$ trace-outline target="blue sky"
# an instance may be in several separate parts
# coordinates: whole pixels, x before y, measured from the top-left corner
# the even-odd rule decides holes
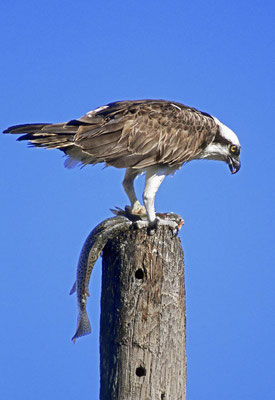
[[[275,398],[274,345],[275,330],[274,195],[274,62],[274,4],[270,1],[156,1],[32,1],[25,2],[14,0],[0,4],[0,49],[1,131],[13,124],[33,122],[60,122],[79,117],[91,109],[115,100],[146,98],[162,98],[182,102],[216,116],[237,133],[242,145],[242,168],[236,176],[231,175],[227,166],[219,162],[199,161],[190,163],[162,184],[156,199],[156,211],[173,211],[182,215],[186,223],[180,234],[185,255],[187,303],[188,400],[267,400]],[[99,330],[101,270],[99,261],[92,275],[88,311],[94,332],[73,345],[71,340],[76,324],[76,298],[68,295],[74,280],[79,253],[86,236],[100,222],[111,215],[109,208],[126,205],[127,201],[121,185],[124,171],[99,166],[68,170],[63,167],[62,152],[26,148],[26,144],[16,142],[15,137],[1,135],[1,264],[0,301],[1,317],[0,398],[12,400],[98,398],[99,386]],[[143,178],[139,178],[137,184],[139,196],[143,187]]]

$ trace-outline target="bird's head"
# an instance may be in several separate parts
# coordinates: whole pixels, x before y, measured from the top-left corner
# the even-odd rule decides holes
[[[232,174],[234,174],[238,172],[241,166],[240,157],[240,152],[241,148],[240,143],[236,134],[229,128],[220,122],[217,118],[213,117],[218,127],[218,130],[216,136],[213,141],[205,148],[200,157],[201,158],[223,161],[227,163]]]

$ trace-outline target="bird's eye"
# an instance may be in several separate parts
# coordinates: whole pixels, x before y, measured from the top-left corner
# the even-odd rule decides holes
[[[236,155],[234,156],[239,156],[240,152],[240,147],[236,145],[231,145],[230,148],[230,153]]]

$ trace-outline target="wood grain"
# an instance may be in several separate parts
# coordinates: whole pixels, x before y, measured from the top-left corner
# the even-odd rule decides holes
[[[103,260],[100,337],[101,379],[100,400],[186,400],[185,304],[184,267],[183,254],[179,237],[173,236],[170,228],[161,226],[153,236],[148,235],[146,229],[135,229],[131,227],[128,232],[122,233],[108,242],[103,251]]]

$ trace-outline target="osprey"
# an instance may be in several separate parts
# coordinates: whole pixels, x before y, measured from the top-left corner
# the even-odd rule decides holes
[[[130,210],[134,214],[147,214],[149,226],[154,227],[157,222],[154,205],[154,201],[157,190],[165,177],[173,173],[185,163],[197,159],[221,160],[227,163],[232,173],[236,173],[240,168],[240,143],[235,133],[216,118],[206,113],[179,103],[162,100],[134,100],[113,102],[89,112],[82,117],[65,123],[51,124],[46,123],[17,125],[8,128],[4,133],[23,134],[18,140],[28,140],[32,146],[60,149],[68,156],[64,165],[69,168],[79,164],[85,165],[101,163],[118,168],[126,168],[123,186],[131,204]],[[136,196],[134,188],[134,179],[144,171],[146,175],[143,195],[144,207],[140,203]]]

